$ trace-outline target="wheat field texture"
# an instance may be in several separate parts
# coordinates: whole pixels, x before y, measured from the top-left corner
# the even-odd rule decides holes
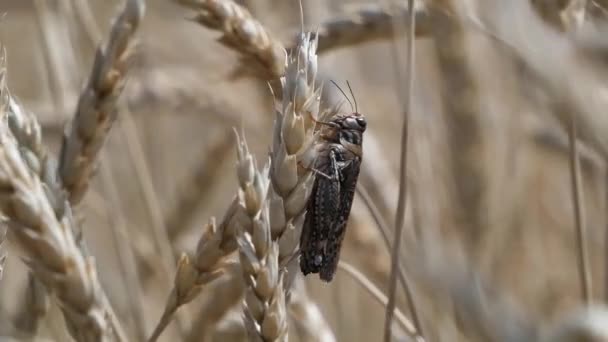
[[[608,0],[109,0],[0,0],[0,341],[205,341],[428,341],[567,342],[608,340]],[[336,273],[331,282],[323,282],[316,274],[302,275],[298,262],[300,238],[316,178],[314,145],[320,143],[320,125],[338,113],[347,114],[355,110],[366,118],[361,168]]]

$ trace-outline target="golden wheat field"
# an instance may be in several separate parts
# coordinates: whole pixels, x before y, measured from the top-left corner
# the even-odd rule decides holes
[[[501,342],[608,341],[608,1],[604,0],[95,0],[0,0],[0,342],[9,341],[205,341],[427,341],[496,341]]]

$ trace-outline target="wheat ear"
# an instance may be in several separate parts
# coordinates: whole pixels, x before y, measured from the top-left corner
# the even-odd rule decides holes
[[[26,150],[21,149],[10,129],[11,116],[4,111],[0,125],[0,209],[7,218],[7,226],[13,232],[16,241],[23,249],[27,255],[27,263],[37,278],[50,290],[54,292],[60,303],[70,333],[76,341],[108,341],[112,333],[108,320],[109,314],[102,291],[97,279],[95,267],[92,259],[84,257],[73,234],[73,228],[76,224],[72,216],[70,207],[67,203],[59,204],[49,187],[34,170],[36,165],[40,165],[40,161]],[[1,98],[7,99],[5,87]]]
[[[272,240],[267,198],[269,184],[268,167],[261,171],[257,169],[255,160],[249,151],[244,138],[237,135],[237,174],[240,186],[239,193],[239,202],[248,216],[249,220],[248,225],[244,227],[238,238],[240,262],[246,284],[244,306],[245,324],[250,340],[255,341],[287,341],[287,325],[285,299],[285,293],[283,289],[283,274],[280,269],[279,262],[279,246],[277,242]]]
[[[179,3],[199,11],[195,18],[198,23],[211,29],[220,31],[224,34],[219,41],[230,48],[235,50],[242,54],[243,58],[241,65],[246,66],[257,65],[259,70],[267,79],[272,80],[279,78],[284,74],[286,65],[286,52],[282,44],[267,31],[260,22],[255,19],[245,8],[229,0],[174,0]]]
[[[310,34],[301,34],[297,49],[290,54],[286,74],[281,80],[283,98],[278,107],[274,124],[274,133],[271,151],[270,185],[268,198],[272,237],[279,245],[279,259],[282,265],[289,260],[297,260],[291,257],[298,246],[307,202],[312,190],[314,175],[311,169],[315,156],[315,145],[314,120],[329,114],[320,112],[321,87],[316,87],[317,63],[317,39]],[[297,263],[293,262],[288,265],[289,270],[285,286],[289,289],[297,272]]]
[[[43,181],[54,198],[54,210],[61,215],[65,198],[54,174],[55,162],[47,157],[46,147],[42,144],[41,129],[36,119],[32,113],[26,111],[10,94],[6,85],[6,52],[2,51],[1,61],[0,82],[2,101],[4,108],[11,132],[16,139],[21,153],[26,160],[31,171],[36,173]],[[31,337],[36,335],[40,321],[46,314],[49,308],[49,299],[45,288],[30,271],[22,303],[19,310],[14,319],[16,327],[22,332]]]
[[[102,47],[98,49],[88,82],[79,99],[75,115],[67,128],[61,149],[59,168],[59,175],[65,188],[69,192],[70,203],[79,203],[87,189],[100,150],[117,115],[116,103],[125,83],[131,55],[132,57],[135,33],[144,14],[145,4],[143,0],[127,0],[124,8],[114,23],[107,43]]]

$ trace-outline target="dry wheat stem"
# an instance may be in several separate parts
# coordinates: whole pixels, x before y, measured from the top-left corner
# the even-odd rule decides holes
[[[223,163],[219,162],[228,152],[234,142],[232,136],[226,132],[219,137],[219,139],[212,141],[203,154],[201,159],[193,169],[192,173],[188,175],[184,181],[179,184],[179,197],[166,216],[165,225],[169,230],[169,237],[173,244],[188,228],[196,213],[200,203],[204,203],[210,194],[208,189],[221,173]]]
[[[59,33],[57,23],[53,21],[51,9],[46,1],[34,1],[37,18],[37,26],[42,37],[44,63],[46,67],[48,87],[51,92],[55,111],[63,111],[66,107],[65,101],[67,92],[70,87],[67,78],[69,73],[65,72],[64,64],[53,47],[61,47],[57,50],[65,50],[66,45],[64,40],[58,38]],[[37,334],[39,323],[46,315],[50,306],[45,289],[30,272],[24,295],[23,304],[15,318],[16,324],[21,331],[33,337]],[[30,150],[34,151],[40,161],[46,162],[46,151],[41,146],[40,139],[30,139],[30,145],[34,142],[38,146],[29,146]],[[27,134],[33,120],[26,115],[17,115],[16,117],[28,118],[24,124],[13,128],[13,135],[17,131],[21,131]],[[57,196],[64,196],[59,187],[55,187]],[[16,136],[19,144],[24,144],[23,139],[19,139],[20,134]]]
[[[358,194],[371,214],[387,248],[390,252],[391,248],[389,225],[385,220],[366,189],[361,183],[356,190]],[[410,281],[406,274],[405,265],[399,265],[398,274],[400,284],[405,289],[409,288]],[[405,293],[410,310],[414,311],[415,305],[412,291],[406,290]],[[413,316],[414,324],[417,332],[417,327],[420,323],[416,323],[417,316]],[[401,258],[406,258],[405,253],[400,252]],[[423,338],[419,333],[418,335],[422,340]]]
[[[289,299],[288,310],[290,317],[302,334],[310,340],[320,342],[335,342],[336,338],[332,330],[318,306],[307,293],[303,276],[297,276],[291,290]]]
[[[415,30],[414,32],[415,23],[414,0],[408,0],[409,22],[408,21],[409,30],[407,42],[407,49],[406,72],[407,81],[405,85],[405,102],[403,105],[403,122],[401,134],[399,191],[395,222],[395,231],[391,252],[391,269],[389,278],[388,299],[384,328],[384,342],[390,342],[392,335],[391,331],[392,327],[392,320],[396,303],[396,298],[397,276],[400,268],[399,264],[400,248],[402,237],[402,233],[404,229],[407,193],[407,147],[408,143],[409,115],[411,115],[412,105],[412,97],[414,82],[414,67]],[[421,327],[413,300],[414,300],[409,284],[405,282],[405,289],[409,300],[411,313],[416,323],[415,329],[422,338],[424,336]]]
[[[605,202],[604,211],[605,215],[604,220],[605,220],[604,225],[605,223],[604,232],[604,245],[608,247],[608,185],[608,168],[605,169],[604,176],[604,204]],[[608,304],[608,248],[604,248],[604,257],[603,261],[604,271],[604,303]]]
[[[17,141],[9,129],[9,118],[5,111],[0,126],[0,208],[8,220],[5,222],[27,255],[27,263],[38,279],[57,296],[62,308],[70,334],[78,341],[105,341],[111,339],[112,331],[108,319],[109,313],[104,301],[104,297],[96,276],[95,266],[92,259],[84,257],[74,237],[72,227],[75,223],[72,217],[69,205],[64,204],[61,213],[57,209],[62,205],[53,205],[53,200],[57,199],[33,169],[32,164],[35,158],[30,158],[20,150]]]
[[[175,270],[175,260],[170,242],[168,230],[164,223],[163,211],[155,191],[152,178],[138,134],[136,126],[132,118],[131,112],[123,104],[118,108],[123,120],[118,123],[118,127],[126,142],[126,146],[128,154],[133,162],[138,182],[142,191],[143,202],[147,210],[151,224],[150,227],[154,241],[161,258],[166,277],[170,281],[170,276]]]
[[[213,331],[223,319],[230,310],[235,309],[236,305],[241,302],[244,291],[244,279],[241,271],[230,274],[226,274],[216,281],[209,285],[208,289],[209,295],[206,296],[205,300],[198,308],[198,313],[192,324],[192,328],[185,341],[192,342],[206,341]],[[242,319],[240,322],[242,328]]]
[[[353,266],[343,261],[339,261],[338,268],[344,271],[354,280],[364,288],[379,303],[384,306],[388,305],[388,300],[387,296],[383,294],[381,290],[376,287],[370,280]],[[417,341],[424,341],[419,335],[413,323],[396,307],[394,313],[397,322],[411,338],[413,338]]]
[[[501,288],[499,283],[495,284],[486,282],[471,265],[465,252],[456,248],[463,247],[451,245],[443,241],[439,235],[433,232],[427,232],[429,239],[421,239],[416,248],[408,251],[409,257],[406,261],[410,269],[420,284],[420,289],[426,291],[432,299],[454,313],[454,322],[470,341],[538,341],[537,335],[539,322],[515,305]]]
[[[575,225],[577,252],[577,262],[582,298],[586,305],[590,305],[592,298],[592,283],[587,244],[586,239],[586,217],[585,212],[583,188],[581,176],[580,160],[576,140],[577,135],[576,118],[574,114],[570,114],[570,121],[568,133],[570,150],[569,159],[570,176]]]
[[[606,89],[604,71],[596,67],[595,63],[589,61],[577,46],[575,41],[569,36],[560,34],[543,23],[532,10],[527,1],[518,0],[507,3],[496,1],[487,1],[487,7],[491,9],[483,12],[483,23],[494,31],[498,37],[509,45],[529,70],[539,80],[550,95],[569,105],[577,115],[578,137],[586,142],[604,155],[608,155],[608,141],[606,133],[608,129],[608,122],[604,116],[596,114],[602,112],[608,103],[608,97],[597,89]],[[554,112],[564,127],[568,127],[569,118],[560,115],[567,114],[562,111]],[[525,22],[526,30],[513,30],[513,27],[519,27]],[[589,94],[599,94],[590,101]]]
[[[0,230],[0,280],[2,280],[4,267],[5,262],[7,257],[3,249],[4,242],[6,237],[6,231],[3,227]]]
[[[101,151],[102,163],[100,173],[100,180],[105,190],[107,200],[106,203],[108,213],[107,217],[111,226],[111,230],[116,252],[119,260],[120,277],[126,290],[130,316],[129,318],[135,329],[137,340],[144,341],[146,336],[145,325],[146,320],[143,290],[139,280],[138,271],[133,250],[130,241],[130,237],[123,210],[120,204],[120,199],[118,189],[110,167],[110,159],[106,151]]]
[[[34,337],[37,333],[40,322],[46,315],[49,310],[50,303],[48,293],[42,283],[36,279],[34,274],[31,271],[28,275],[28,281],[24,293],[24,297],[21,301],[20,307],[13,320],[16,328],[22,333],[27,334],[28,337]]]
[[[66,77],[69,77],[69,73],[63,72],[65,71],[55,49],[65,45],[58,37],[57,25],[53,21],[50,5],[47,1],[39,0],[35,0],[34,5],[37,18],[36,22],[39,33],[42,37],[44,63],[46,67],[48,86],[52,94],[51,96],[56,109],[62,110],[66,108],[65,101],[69,86]]]
[[[68,191],[70,203],[79,203],[82,199],[87,188],[100,150],[116,117],[116,103],[125,83],[130,60],[133,50],[134,35],[144,14],[144,0],[127,0],[124,8],[114,23],[108,41],[97,52],[88,82],[79,99],[75,115],[67,128],[62,145],[58,170],[64,187]]]
[[[394,37],[407,33],[402,31],[393,31],[392,22],[395,17],[402,18],[409,18],[408,10],[406,6],[400,4],[390,10],[376,4],[361,7],[353,13],[346,14],[343,17],[335,18],[323,23],[319,26],[317,35],[319,40],[318,53],[322,54],[332,50],[351,46],[378,40],[393,39]],[[415,33],[417,37],[428,36],[430,33],[430,22],[427,10],[422,2],[417,2],[414,8],[415,14]]]
[[[273,80],[282,76],[285,72],[287,55],[284,46],[266,30],[261,23],[254,18],[246,9],[230,0],[174,0],[179,3],[197,10],[199,14],[194,18],[200,24],[211,29],[220,31],[224,34],[219,41],[223,44],[239,52],[245,57],[240,65],[249,67],[257,65],[264,76],[269,80]]]

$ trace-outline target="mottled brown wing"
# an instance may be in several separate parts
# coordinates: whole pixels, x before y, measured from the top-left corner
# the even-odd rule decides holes
[[[336,218],[339,214],[341,198],[340,179],[339,172],[334,151],[330,151],[327,157],[320,160],[316,167],[317,172],[314,183],[312,192],[307,207],[307,211],[300,240],[301,257],[300,258],[300,267],[303,274],[318,273],[326,262],[326,248],[331,232],[335,226]]]
[[[328,282],[332,280],[335,274],[339,260],[342,243],[344,238],[354,196],[359,173],[361,161],[360,157],[356,157],[346,166],[340,170],[340,190],[341,190],[339,202],[340,206],[333,225],[329,233],[324,262],[320,272],[320,279]]]

